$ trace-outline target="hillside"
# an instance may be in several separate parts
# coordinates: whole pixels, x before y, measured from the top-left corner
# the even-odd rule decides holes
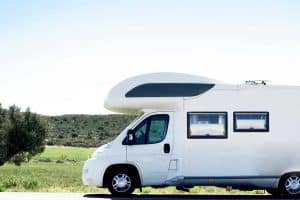
[[[106,143],[116,137],[136,116],[122,115],[65,115],[61,116],[43,116],[47,123],[48,124],[47,145],[60,145],[69,146],[92,147],[96,147],[102,144]]]

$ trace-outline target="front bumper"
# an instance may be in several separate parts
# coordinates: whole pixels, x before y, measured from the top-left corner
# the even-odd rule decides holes
[[[82,181],[84,185],[89,186],[93,186],[102,187],[103,185],[103,178],[105,166],[103,163],[104,162],[99,162],[99,160],[94,158],[90,158],[92,159],[88,159],[85,163],[82,172]]]

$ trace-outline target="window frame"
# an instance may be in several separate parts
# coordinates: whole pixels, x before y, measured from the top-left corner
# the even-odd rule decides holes
[[[269,112],[267,111],[236,111],[234,112],[233,113],[233,131],[236,132],[270,132],[270,127],[269,116]],[[237,126],[237,116],[235,115],[240,114],[253,114],[251,113],[256,114],[265,114],[266,116],[266,128],[264,129],[238,129]]]
[[[196,111],[198,112],[195,111],[191,112],[187,112],[187,138],[190,139],[227,139],[228,137],[228,112],[222,111],[210,112],[204,111],[206,112]],[[215,135],[191,135],[190,128],[190,115],[193,114],[224,114],[225,116],[224,127],[225,131],[224,135],[221,136],[217,135],[213,136]]]
[[[148,125],[147,130],[146,137],[145,139],[147,143],[144,144],[156,144],[160,143],[165,140],[165,139],[167,136],[169,126],[170,116],[167,114],[157,114],[155,115],[151,115],[151,119],[148,121]],[[153,117],[158,117],[156,116],[160,117],[161,116],[166,117],[167,121],[166,119],[166,127],[164,131],[164,133],[165,133],[163,138],[160,141],[152,143],[149,143],[149,136],[150,130],[152,123]]]
[[[136,129],[140,127],[142,124],[146,123],[147,125],[145,135],[145,140],[143,144],[132,144],[129,146],[141,145],[145,145],[158,144],[162,142],[166,139],[168,133],[170,121],[170,115],[168,114],[153,114],[148,116],[143,119],[132,128],[135,134]],[[161,141],[154,143],[148,143],[149,129],[150,131],[151,122],[153,117],[155,117],[156,116],[163,116],[167,117],[167,120],[165,133],[166,133],[164,137]],[[125,137],[122,143],[124,145],[128,145],[126,141],[126,137]]]

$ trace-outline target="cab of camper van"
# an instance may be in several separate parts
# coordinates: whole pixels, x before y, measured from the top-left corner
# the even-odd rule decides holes
[[[88,185],[102,187],[106,187],[114,194],[127,194],[133,192],[133,188],[140,187],[143,185],[164,185],[168,174],[170,159],[172,139],[173,112],[156,112],[149,112],[142,115],[121,132],[120,135],[111,142],[100,147],[95,151],[90,159],[86,161],[83,170],[82,178],[85,185]],[[110,185],[111,179],[114,183]]]
[[[152,73],[138,76],[124,80],[112,88],[108,94],[104,105],[106,109],[118,113],[140,115],[132,122],[112,141],[96,149],[92,156],[85,162],[82,172],[83,185],[107,188],[112,194],[121,195],[130,194],[138,187],[141,191],[143,186],[163,187],[172,186],[185,191],[194,186],[201,185],[206,186],[231,187],[239,189],[266,189],[270,193],[276,195],[281,194],[300,195],[300,154],[295,154],[300,140],[297,123],[295,120],[300,112],[300,108],[288,106],[282,109],[283,96],[288,97],[289,104],[293,105],[300,101],[300,87],[276,86],[270,86],[254,82],[240,85],[227,84],[211,79],[187,74],[169,73]],[[284,146],[284,151],[279,151],[278,146]],[[273,158],[276,151],[276,159]]]

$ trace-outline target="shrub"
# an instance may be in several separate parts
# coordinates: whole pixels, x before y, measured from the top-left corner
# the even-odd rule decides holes
[[[64,146],[73,146],[72,143],[73,142],[68,141],[64,143]]]
[[[5,180],[4,180],[2,184],[3,188],[12,188],[17,187],[18,184],[16,179],[13,177],[9,177]]]
[[[52,140],[50,140],[45,143],[49,146],[50,146],[54,145],[54,141]]]
[[[33,190],[38,188],[39,184],[39,182],[35,180],[27,180],[29,181],[25,180],[22,184],[25,189],[29,190]]]
[[[0,192],[4,192],[5,190],[5,189],[1,183],[0,185]]]
[[[51,158],[45,157],[47,158],[40,157],[42,158],[38,158],[38,161],[41,162],[52,162]]]
[[[11,106],[8,110],[2,108],[0,103],[0,165],[3,165],[5,162],[10,161],[19,166],[21,162],[27,162],[35,155],[42,152],[45,146],[46,132],[47,131],[46,124],[37,114],[31,113],[29,109],[26,110],[26,112],[21,112],[19,108],[15,106]]]
[[[74,133],[73,134],[72,132],[71,137],[74,138],[78,137],[78,134]],[[73,128],[72,131],[74,131]]]
[[[59,159],[59,160],[63,160],[63,161],[67,160],[68,157],[66,156],[68,155],[62,154]]]

